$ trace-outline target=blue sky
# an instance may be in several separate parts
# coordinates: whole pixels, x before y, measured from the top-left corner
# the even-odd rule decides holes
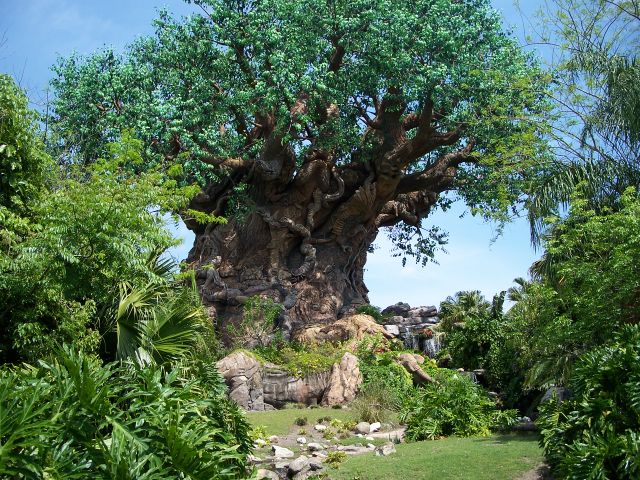
[[[151,23],[160,7],[178,15],[188,14],[198,9],[179,0],[0,0],[0,72],[11,74],[28,93],[35,109],[45,104],[47,83],[51,77],[50,67],[59,55],[65,56],[74,51],[87,54],[105,45],[121,48],[137,36],[148,34],[153,31]],[[451,233],[446,253],[440,253],[437,258],[439,264],[430,263],[425,267],[408,262],[403,269],[399,259],[390,257],[390,246],[383,233],[378,236],[378,248],[367,263],[365,276],[371,303],[383,307],[398,301],[405,301],[413,305],[434,305],[460,290],[479,289],[488,297],[511,286],[513,278],[527,275],[528,268],[538,255],[530,247],[528,224],[523,218],[506,226],[502,236],[495,239],[495,227],[467,214],[460,218],[464,213],[462,206],[456,206],[446,213],[438,212],[424,221],[425,226],[437,225]],[[522,39],[535,11],[543,0],[530,0],[521,3],[522,15],[511,0],[493,0],[494,7],[504,14],[505,22]],[[186,240],[173,254],[183,259],[190,248],[193,237],[187,230],[178,226],[175,231]]]

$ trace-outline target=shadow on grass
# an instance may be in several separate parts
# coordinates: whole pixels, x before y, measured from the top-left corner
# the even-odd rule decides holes
[[[516,442],[538,442],[539,438],[540,438],[538,432],[519,432],[517,433],[511,433],[498,435],[494,435],[490,437],[483,437],[473,438],[472,441],[480,443],[504,444]]]

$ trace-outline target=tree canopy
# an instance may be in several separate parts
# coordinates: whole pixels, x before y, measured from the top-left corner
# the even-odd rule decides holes
[[[324,160],[352,193],[371,174],[376,185],[377,210],[396,197],[422,191],[433,195],[453,188],[472,207],[502,218],[530,181],[530,168],[540,162],[545,79],[532,57],[525,54],[501,26],[500,18],[486,0],[356,1],[201,1],[196,1],[203,14],[177,20],[164,13],[155,21],[156,35],[136,40],[122,56],[109,49],[85,58],[74,56],[60,61],[56,70],[55,128],[61,135],[62,157],[71,162],[89,162],[102,155],[106,144],[116,139],[123,128],[131,128],[144,143],[146,165],[163,164],[167,170],[182,168],[184,182],[197,182],[206,189],[193,205],[203,212],[234,214],[233,208],[221,209],[231,193],[242,200],[247,184],[260,184],[261,197],[274,200],[290,182],[308,182],[309,175],[322,173],[311,168],[312,160]],[[409,212],[380,219],[380,225],[394,225],[402,220],[415,226],[426,211]],[[224,183],[232,180],[222,196],[206,186]]]

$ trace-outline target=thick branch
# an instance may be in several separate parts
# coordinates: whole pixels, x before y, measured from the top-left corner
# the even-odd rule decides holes
[[[420,191],[431,191],[440,193],[448,189],[451,185],[454,179],[456,171],[460,164],[465,163],[472,163],[476,162],[476,158],[471,153],[476,142],[470,141],[463,149],[443,155],[438,160],[421,171],[406,176],[401,179],[396,190],[398,194]]]

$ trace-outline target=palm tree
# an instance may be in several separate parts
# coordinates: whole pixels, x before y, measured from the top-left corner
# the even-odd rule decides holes
[[[152,258],[154,275],[152,280],[142,287],[134,287],[123,282],[120,287],[120,299],[114,315],[114,321],[117,337],[116,358],[121,359],[135,359],[138,363],[145,364],[152,362],[160,364],[186,356],[192,351],[200,339],[200,334],[207,326],[207,317],[201,305],[199,295],[193,278],[190,286],[185,286],[170,278],[175,268],[170,268],[173,262],[156,255]]]
[[[450,330],[456,326],[461,326],[471,317],[478,317],[488,315],[492,306],[477,289],[473,291],[464,291],[458,292],[452,297],[450,296],[440,304],[440,316],[445,331]]]

